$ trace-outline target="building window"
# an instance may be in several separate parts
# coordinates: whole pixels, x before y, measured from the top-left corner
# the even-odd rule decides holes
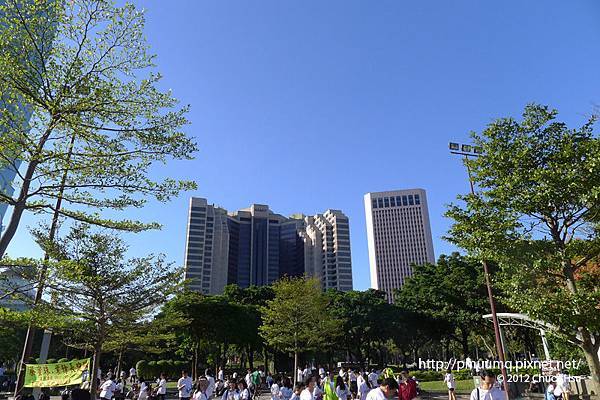
[[[413,195],[408,195],[409,206],[410,205],[414,205]]]
[[[383,208],[383,200],[384,199],[380,198],[378,199],[377,200],[378,204],[378,208]]]
[[[395,197],[390,197],[390,203],[391,207],[395,207],[396,205],[395,201]]]
[[[378,209],[377,205],[377,201],[378,200],[374,199],[372,201],[372,208],[376,209],[377,207]]]
[[[416,205],[420,205],[420,196],[419,194],[415,194],[414,196],[414,200]]]
[[[407,196],[402,196],[402,202],[403,206],[407,206],[408,205],[408,201]]]
[[[390,206],[389,202],[389,198],[387,197],[385,198],[384,199],[384,203],[385,207],[389,207]]]

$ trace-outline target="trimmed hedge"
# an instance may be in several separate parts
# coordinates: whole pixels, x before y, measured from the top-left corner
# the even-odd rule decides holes
[[[163,372],[170,378],[174,378],[178,377],[183,369],[188,369],[188,362],[184,361],[165,360],[151,361],[141,360],[136,363],[136,368],[138,376],[148,379],[158,377]]]

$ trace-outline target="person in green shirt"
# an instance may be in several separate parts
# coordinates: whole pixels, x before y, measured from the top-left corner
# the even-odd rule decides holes
[[[335,378],[335,374],[333,371],[329,371],[328,375],[324,378],[322,382],[323,386],[323,391],[324,393],[323,400],[339,400],[336,394]]]
[[[253,386],[253,398],[258,398],[260,394],[259,387],[260,389],[261,379],[261,374],[260,372],[257,368],[251,375],[251,379]]]

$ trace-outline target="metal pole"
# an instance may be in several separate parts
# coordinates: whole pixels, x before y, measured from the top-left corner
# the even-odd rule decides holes
[[[52,331],[47,329],[44,332],[41,348],[40,355],[40,360],[39,364],[45,364],[47,360],[49,351],[50,343],[52,335]],[[41,388],[35,388],[32,393],[35,399],[39,399],[39,396],[41,392]]]
[[[543,348],[545,356],[545,359],[549,361],[551,360],[548,344],[548,342],[545,334],[545,330],[541,329],[540,328],[540,333],[542,341]]]
[[[484,271],[484,273],[492,317],[493,324],[494,328],[496,349],[501,366],[501,370],[503,378],[503,383],[506,399],[510,400],[509,388],[505,364],[504,350],[501,341],[501,335],[498,321],[489,272],[488,264],[485,260],[481,260]],[[469,179],[471,194],[475,196],[474,184],[470,168],[468,162],[468,157],[466,154],[464,157]]]

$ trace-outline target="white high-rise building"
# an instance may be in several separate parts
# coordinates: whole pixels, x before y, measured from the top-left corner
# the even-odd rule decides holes
[[[334,288],[343,291],[349,291],[353,289],[348,217],[339,210],[328,210],[324,213],[304,218],[304,227],[298,232],[305,243],[304,250],[304,262],[306,275],[318,277],[321,281],[324,289]]]
[[[412,264],[420,265],[435,262],[434,251],[427,204],[426,192],[422,189],[408,189],[392,191],[368,193],[364,196],[370,267],[371,287],[386,292],[389,303],[393,301],[393,291],[402,287],[406,278],[412,275]]]

